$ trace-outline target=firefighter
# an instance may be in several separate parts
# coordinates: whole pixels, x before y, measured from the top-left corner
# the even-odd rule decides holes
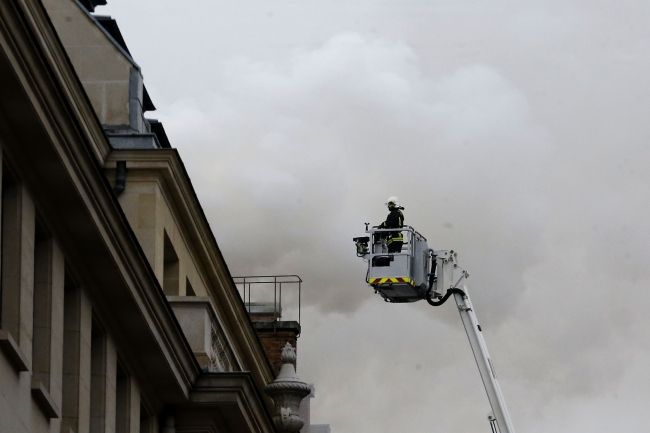
[[[399,206],[397,197],[388,197],[386,204],[389,210],[389,213],[386,219],[378,228],[393,229],[400,229],[403,227],[404,217],[402,210],[404,210],[403,206]],[[404,240],[403,232],[399,231],[394,232],[387,232],[387,244],[389,253],[400,253]]]

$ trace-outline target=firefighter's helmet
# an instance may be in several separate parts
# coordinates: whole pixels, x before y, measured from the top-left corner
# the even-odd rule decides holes
[[[388,198],[385,204],[390,208],[399,206],[399,202],[397,197],[396,196],[392,196]]]

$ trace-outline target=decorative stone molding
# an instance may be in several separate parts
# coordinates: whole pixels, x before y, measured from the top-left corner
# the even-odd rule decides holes
[[[242,371],[238,362],[233,348],[229,342],[218,318],[210,298],[197,296],[167,296],[168,300],[191,348],[203,370],[209,372],[227,372]]]
[[[296,353],[294,348],[287,342],[282,351],[282,360],[283,364],[277,377],[272,383],[266,386],[265,391],[274,401],[275,405],[275,413],[273,417],[273,421],[280,432],[287,433],[297,433],[302,427],[304,422],[300,417],[298,413],[300,403],[304,397],[308,396],[311,391],[311,387],[307,384],[301,381],[297,376],[294,365],[296,361]]]
[[[211,327],[211,343],[207,354],[210,361],[208,368],[208,371],[213,372],[228,372],[237,371],[234,365],[233,356],[231,351],[229,348],[222,331],[213,323]]]

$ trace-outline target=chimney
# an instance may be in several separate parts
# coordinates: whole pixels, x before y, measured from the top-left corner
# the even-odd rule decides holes
[[[281,312],[271,303],[250,303],[248,306],[250,318],[264,349],[266,355],[273,368],[275,374],[278,374],[282,365],[282,352],[287,343],[297,350],[297,339],[300,334],[301,328],[299,322],[291,320],[286,321],[280,320],[281,316]],[[295,367],[296,361],[293,361]]]

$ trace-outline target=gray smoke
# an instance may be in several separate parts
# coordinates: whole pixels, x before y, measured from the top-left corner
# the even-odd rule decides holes
[[[313,408],[314,421],[333,423],[334,431],[375,432],[446,432],[487,431],[487,402],[453,306],[385,305],[364,283],[365,267],[355,256],[351,238],[362,233],[364,222],[379,223],[385,216],[384,200],[392,194],[401,197],[407,222],[428,237],[432,247],[457,249],[471,276],[469,283],[517,429],[522,432],[576,432],[647,431],[645,408],[650,392],[647,307],[650,303],[650,171],[648,106],[650,99],[650,9],[645,1],[575,1],[489,2],[372,1],[201,3],[194,8],[175,2],[112,3],[111,7],[143,72],[173,145],[179,148],[232,274],[298,273],[305,281],[300,374],[318,386]],[[143,15],[154,14],[144,30]]]
[[[408,46],[348,33],[335,36],[313,51],[295,54],[284,71],[274,65],[235,61],[218,71],[224,91],[213,97],[206,111],[189,103],[172,106],[167,124],[170,132],[197,131],[185,140],[193,144],[187,158],[220,242],[234,273],[301,273],[310,286],[306,303],[324,310],[352,312],[369,296],[363,281],[363,266],[355,259],[351,238],[363,230],[363,222],[378,223],[387,215],[383,203],[389,194],[398,193],[406,208],[406,221],[431,238],[434,247],[475,251],[466,258],[478,262],[476,272],[490,277],[490,268],[500,266],[512,275],[505,284],[497,279],[491,285],[497,293],[512,293],[522,283],[516,274],[536,260],[536,251],[529,246],[537,244],[545,210],[530,194],[545,179],[552,146],[542,129],[531,121],[525,96],[496,70],[484,65],[468,65],[444,75],[425,76],[415,53]],[[218,229],[227,221],[236,221],[241,230]],[[506,238],[519,239],[512,246]]]

